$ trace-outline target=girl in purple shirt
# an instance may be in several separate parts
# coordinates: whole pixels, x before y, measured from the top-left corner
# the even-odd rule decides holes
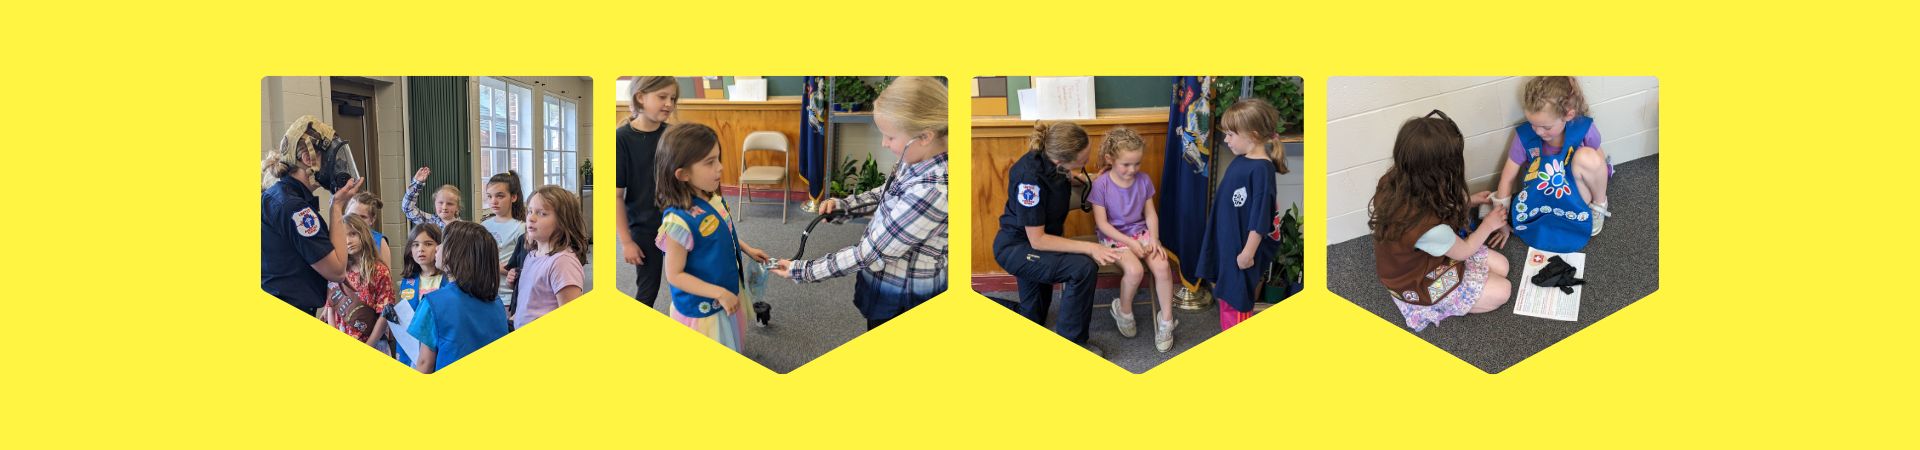
[[[1130,338],[1136,335],[1133,302],[1146,268],[1153,272],[1157,302],[1155,343],[1157,351],[1166,352],[1172,348],[1172,330],[1178,325],[1171,312],[1173,288],[1168,257],[1158,238],[1158,215],[1152,200],[1156,192],[1150,177],[1139,175],[1145,145],[1138,133],[1124,127],[1117,127],[1106,134],[1100,145],[1100,154],[1108,169],[1092,183],[1088,199],[1091,204],[1101,242],[1120,251],[1118,261],[1124,271],[1119,296],[1111,304],[1110,311],[1122,336]]]

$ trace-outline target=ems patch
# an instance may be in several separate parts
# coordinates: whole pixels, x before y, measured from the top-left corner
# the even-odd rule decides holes
[[[1033,207],[1037,205],[1040,200],[1040,189],[1037,185],[1023,183],[1018,185],[1017,195],[1019,203],[1023,206],[1028,207]]]
[[[321,227],[320,220],[310,206],[301,210],[293,214],[292,219],[299,234],[304,237],[313,237],[318,233]]]
[[[1233,191],[1231,199],[1234,207],[1238,208],[1243,206],[1247,199],[1247,192],[1244,186]]]
[[[701,221],[700,228],[700,232],[702,237],[711,236],[716,231],[719,225],[719,220],[717,215],[708,215]]]

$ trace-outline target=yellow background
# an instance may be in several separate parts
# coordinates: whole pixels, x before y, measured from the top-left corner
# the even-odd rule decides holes
[[[1274,446],[1910,446],[1914,398],[1914,87],[1912,7],[1855,7],[1846,2],[1700,7],[1677,1],[1527,2],[1481,7],[1455,2],[1110,2],[1096,7],[1040,2],[462,2],[453,6],[337,1],[229,4],[30,2],[6,6],[0,118],[6,201],[0,447],[192,445],[298,447],[491,446],[1027,447],[1186,448],[1227,444]],[[421,376],[360,346],[259,291],[255,263],[260,80],[264,75],[594,75],[598,160],[610,160],[613,77],[640,74],[923,74],[951,76],[959,100],[974,75],[1294,74],[1306,77],[1307,174],[1323,174],[1324,79],[1337,75],[1658,75],[1661,81],[1663,172],[1662,290],[1499,375],[1486,374],[1317,287],[1145,374],[1131,375],[964,291],[948,294],[788,375],[775,375],[615,293],[611,250],[597,253],[597,291],[435,376]],[[1320,224],[1324,181],[1308,177],[1308,224]],[[952,204],[966,205],[968,164],[955,163]],[[972,246],[963,209],[952,218],[953,248]],[[968,127],[955,125],[955,160],[967,160]],[[1322,267],[1324,247],[1309,246],[1311,267]],[[613,196],[602,195],[594,208],[611,212]],[[1308,228],[1306,242],[1325,242],[1321,229]]]

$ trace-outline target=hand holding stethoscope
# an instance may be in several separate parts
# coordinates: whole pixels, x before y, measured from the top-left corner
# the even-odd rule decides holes
[[[816,209],[819,216],[805,230],[802,235],[799,249],[796,253],[795,259],[799,258],[804,252],[807,236],[822,219],[829,220],[835,223],[843,223],[854,215],[849,212],[841,212],[838,199],[827,199],[818,204]],[[901,148],[900,154],[881,191],[882,196],[878,203],[884,203],[886,199],[886,194],[897,180],[900,169],[904,167],[905,155],[912,145],[919,141],[920,137],[914,137],[905,143]],[[790,278],[791,269],[794,259],[785,260],[774,258],[765,266],[766,270],[778,276]]]

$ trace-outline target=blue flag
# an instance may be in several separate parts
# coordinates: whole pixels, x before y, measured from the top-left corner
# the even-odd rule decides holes
[[[1174,77],[1165,162],[1159,183],[1159,228],[1163,246],[1170,251],[1179,268],[1182,281],[1189,289],[1194,289],[1199,280],[1196,275],[1197,261],[1202,248],[1207,221],[1208,195],[1212,156],[1210,147],[1212,123],[1212,77]]]
[[[828,155],[826,137],[826,125],[827,102],[825,84],[828,77],[807,76],[803,78],[805,87],[798,148],[798,160],[801,178],[807,185],[809,198],[816,203],[825,198],[830,182],[828,178]]]

